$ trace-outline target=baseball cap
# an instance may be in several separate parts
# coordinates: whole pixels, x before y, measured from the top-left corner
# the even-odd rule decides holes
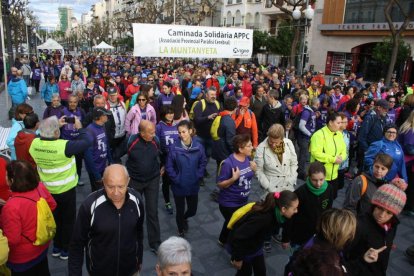
[[[375,104],[375,106],[377,106],[387,109],[389,109],[389,105],[388,101],[385,100],[385,99],[382,99],[378,100]]]
[[[239,71],[243,72],[247,72],[246,71],[244,68],[240,68]]]
[[[107,90],[108,95],[116,94],[118,92],[116,88],[114,87],[109,87]]]
[[[111,113],[104,108],[102,107],[96,107],[93,109],[92,116],[94,120],[96,120],[100,118],[102,116],[107,115],[107,116],[111,114]]]

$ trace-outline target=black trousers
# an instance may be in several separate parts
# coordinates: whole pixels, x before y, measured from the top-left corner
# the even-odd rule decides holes
[[[337,197],[337,195],[339,187],[338,178],[337,178],[334,180],[327,181],[328,183],[328,185],[332,186],[334,193],[334,199],[338,198]]]
[[[53,213],[56,224],[56,234],[54,238],[54,246],[68,252],[68,247],[70,242],[76,217],[76,188],[73,188],[61,194],[52,194],[52,195],[56,202],[57,206]]]
[[[170,192],[171,180],[167,173],[164,173],[162,177],[162,190],[163,196],[165,203],[170,203]]]
[[[112,159],[113,163],[120,164],[122,164],[121,158],[127,153],[127,144],[128,140],[126,137],[126,135],[123,136],[118,138],[114,138],[111,142],[111,149]]]
[[[39,92],[40,80],[32,79],[34,86],[36,90],[36,92]]]
[[[412,170],[412,168],[414,161],[412,161],[407,163],[406,162],[406,167],[408,182],[408,186],[405,192],[407,196],[407,201],[404,209],[410,211],[414,211],[414,173]]]
[[[34,266],[27,270],[23,272],[18,272],[12,271],[11,275],[14,276],[38,276],[42,275],[46,276],[50,276],[50,274],[48,264],[48,259],[46,255],[45,258],[40,262]]]
[[[241,269],[237,271],[236,276],[251,276],[253,271],[255,276],[266,276],[266,269],[264,255],[260,255],[255,257],[252,260],[248,261],[243,261],[242,267]]]
[[[81,178],[82,166],[82,161],[83,163],[84,154],[82,153],[78,153],[80,154],[75,155],[75,159],[76,163],[77,172],[79,179]]]
[[[228,236],[230,231],[227,227],[227,225],[231,218],[234,212],[242,206],[236,207],[227,207],[220,205],[219,204],[219,209],[224,218],[224,221],[221,232],[220,231],[219,241],[223,244],[225,244],[227,241]]]
[[[198,199],[198,194],[194,195],[188,196],[174,196],[175,203],[176,207],[176,221],[178,230],[181,234],[184,230],[185,220],[195,215],[197,211]],[[187,203],[187,210],[185,210],[185,203]]]

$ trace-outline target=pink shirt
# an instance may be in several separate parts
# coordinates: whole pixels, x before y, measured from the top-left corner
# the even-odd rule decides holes
[[[62,100],[67,100],[68,98],[72,93],[72,91],[70,90],[68,91],[65,89],[70,88],[71,88],[71,82],[69,81],[60,81],[58,82],[59,94]]]

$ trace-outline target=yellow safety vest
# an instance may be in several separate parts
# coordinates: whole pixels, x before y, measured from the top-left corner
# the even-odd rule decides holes
[[[69,190],[76,186],[78,181],[78,176],[77,174],[75,157],[66,157],[65,151],[67,140],[57,139],[59,140],[42,140],[39,138],[35,138],[32,143],[29,152],[36,163],[38,172],[40,179],[52,195],[53,194],[60,194]]]

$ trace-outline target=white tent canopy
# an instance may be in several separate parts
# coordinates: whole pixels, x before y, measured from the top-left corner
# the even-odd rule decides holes
[[[49,49],[51,50],[56,49],[63,50],[64,48],[59,43],[54,40],[50,38],[46,40],[46,42],[38,46],[37,45],[37,49]]]
[[[114,49],[114,47],[110,45],[103,41],[101,43],[92,47],[94,49]]]

